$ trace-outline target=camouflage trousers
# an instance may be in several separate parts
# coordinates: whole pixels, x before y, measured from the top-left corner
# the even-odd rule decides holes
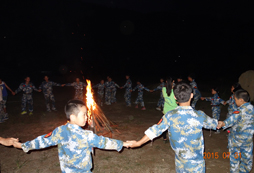
[[[218,106],[212,106],[212,117],[215,119],[219,120],[221,111],[219,104]]]
[[[143,96],[143,92],[141,93],[140,91],[138,94],[137,100],[136,98],[135,104],[139,104],[140,103],[142,107],[146,106],[144,105]]]
[[[251,145],[247,145],[239,147],[235,147],[229,148],[230,154],[230,172],[233,173],[239,172],[241,173],[246,172],[250,172],[252,168],[253,160],[253,143],[249,144]]]
[[[104,93],[97,93],[97,103],[100,107],[101,106],[103,105],[103,101]]]
[[[175,159],[175,165],[176,173],[205,173],[205,161],[203,160],[194,160],[182,161],[176,158]]]
[[[50,111],[50,100],[52,105],[52,110],[56,110],[55,105],[55,98],[53,94],[54,93],[44,93],[45,102],[47,111]]]
[[[130,90],[126,90],[124,96],[125,101],[127,106],[131,106],[131,94]]]
[[[165,102],[163,95],[161,94],[157,104],[157,107],[162,107],[163,109],[164,105],[164,100]]]
[[[112,90],[111,94],[111,98],[110,99],[111,103],[116,103],[116,90]]]
[[[23,94],[21,104],[22,111],[26,111],[26,107],[28,103],[28,108],[29,112],[33,112],[33,101],[32,94]]]
[[[195,95],[194,95],[193,99],[191,103],[191,106],[194,110],[196,105],[196,104],[199,99],[200,99],[201,95],[199,92]]]
[[[106,88],[105,93],[105,103],[107,104],[111,104],[111,90]]]

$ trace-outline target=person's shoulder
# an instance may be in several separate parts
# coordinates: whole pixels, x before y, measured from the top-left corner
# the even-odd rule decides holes
[[[170,116],[180,114],[178,111],[177,107],[174,109],[169,111],[164,115]]]
[[[199,116],[207,115],[203,112],[205,111],[199,110],[193,110],[194,114],[198,115]]]

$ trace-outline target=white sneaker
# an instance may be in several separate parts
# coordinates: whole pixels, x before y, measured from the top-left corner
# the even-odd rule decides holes
[[[157,107],[156,106],[156,110],[161,111],[161,108]]]

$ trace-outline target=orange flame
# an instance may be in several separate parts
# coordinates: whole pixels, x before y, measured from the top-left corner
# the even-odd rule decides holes
[[[88,117],[88,123],[90,124],[92,120],[92,112],[95,108],[96,107],[95,104],[96,106],[94,99],[93,100],[93,95],[92,91],[91,82],[90,80],[86,80],[87,84],[86,89],[86,104],[88,111],[87,113]]]

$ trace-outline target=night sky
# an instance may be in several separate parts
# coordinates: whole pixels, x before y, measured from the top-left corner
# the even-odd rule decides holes
[[[130,74],[134,78],[156,84],[161,77],[182,75],[184,77],[190,73],[195,73],[199,81],[208,81],[212,79],[229,79],[236,80],[243,71],[253,69],[254,43],[254,24],[253,5],[242,1],[178,1],[165,0],[155,1],[149,0],[145,1],[129,0],[87,0],[65,1],[35,1],[27,2],[7,0],[1,3],[1,39],[4,44],[0,49],[1,55],[1,78],[6,81],[13,81],[22,82],[25,75],[31,76],[33,80],[41,81],[44,73],[49,72],[52,77],[67,82],[73,81],[75,76],[98,80],[110,75],[117,81],[123,81],[125,74]]]

